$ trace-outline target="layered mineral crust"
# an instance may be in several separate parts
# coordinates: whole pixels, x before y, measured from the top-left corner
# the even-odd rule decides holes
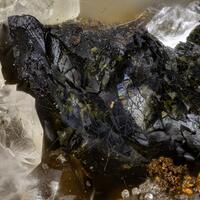
[[[200,52],[199,39],[200,27],[197,27],[189,37],[187,42],[179,44],[174,50],[167,48],[144,29],[136,27],[134,22],[121,26],[95,29],[81,26],[81,23],[68,22],[64,24],[52,26],[44,26],[35,18],[31,16],[13,16],[8,18],[8,25],[2,27],[0,57],[2,65],[2,71],[7,83],[17,83],[19,89],[32,95],[36,100],[36,106],[39,117],[44,130],[44,155],[47,149],[63,148],[63,150],[80,160],[84,167],[95,173],[116,174],[131,172],[138,168],[143,168],[153,158],[161,156],[170,156],[174,158],[190,161],[198,161],[200,150],[200,131],[199,127],[200,117]]]

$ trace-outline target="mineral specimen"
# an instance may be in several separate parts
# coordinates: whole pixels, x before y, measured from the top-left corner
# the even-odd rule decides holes
[[[160,156],[167,156],[188,161],[198,161],[200,146],[199,114],[200,110],[200,62],[199,58],[200,48],[198,39],[199,27],[196,28],[186,43],[179,44],[175,50],[167,48],[144,29],[136,27],[134,22],[125,25],[107,28],[97,28],[83,27],[80,23],[68,22],[64,24],[52,26],[43,26],[38,20],[31,16],[13,16],[8,18],[8,24],[2,27],[0,57],[2,65],[2,71],[7,83],[16,83],[19,90],[29,93],[36,99],[36,106],[39,117],[44,130],[44,158],[49,149],[53,150],[61,147],[65,152],[80,160],[84,168],[88,170],[90,174],[107,174],[119,176],[132,175],[137,172],[138,177],[147,163],[153,158]]]

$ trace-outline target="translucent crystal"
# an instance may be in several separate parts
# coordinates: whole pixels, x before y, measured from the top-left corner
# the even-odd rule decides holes
[[[4,21],[8,16],[13,15],[18,15],[27,14],[35,16],[43,23],[47,24],[51,24],[60,23],[65,21],[69,19],[73,19],[77,17],[78,16],[80,11],[80,7],[79,0],[41,0],[43,1],[35,0],[1,0],[0,5],[0,21]]]
[[[186,7],[180,6],[182,5],[164,7],[159,11],[147,25],[147,27],[148,31],[154,35],[159,39],[167,46],[174,48],[180,41],[185,42],[187,37],[194,28],[195,27],[199,24],[200,14],[199,10],[200,8],[199,4],[196,2],[192,2]]]

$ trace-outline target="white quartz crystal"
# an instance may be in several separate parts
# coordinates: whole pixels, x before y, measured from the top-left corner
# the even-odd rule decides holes
[[[1,21],[5,20],[8,16],[13,15],[18,15],[27,14],[35,16],[43,23],[47,24],[51,24],[60,23],[65,21],[69,19],[73,19],[77,17],[79,15],[80,11],[80,5],[79,0],[0,0],[0,21]]]
[[[185,7],[181,5],[173,6],[168,6],[161,9],[153,18],[150,23],[147,24],[147,28],[150,33],[154,35],[165,45],[174,48],[180,41],[185,42],[187,38],[190,33],[199,23],[200,16],[200,12],[199,11],[200,7],[198,3],[200,1],[196,1],[189,4],[189,5]]]

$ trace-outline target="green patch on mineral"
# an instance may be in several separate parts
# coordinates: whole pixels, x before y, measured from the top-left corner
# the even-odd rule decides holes
[[[94,47],[90,50],[92,54],[97,54],[98,50],[98,48],[96,47]]]

